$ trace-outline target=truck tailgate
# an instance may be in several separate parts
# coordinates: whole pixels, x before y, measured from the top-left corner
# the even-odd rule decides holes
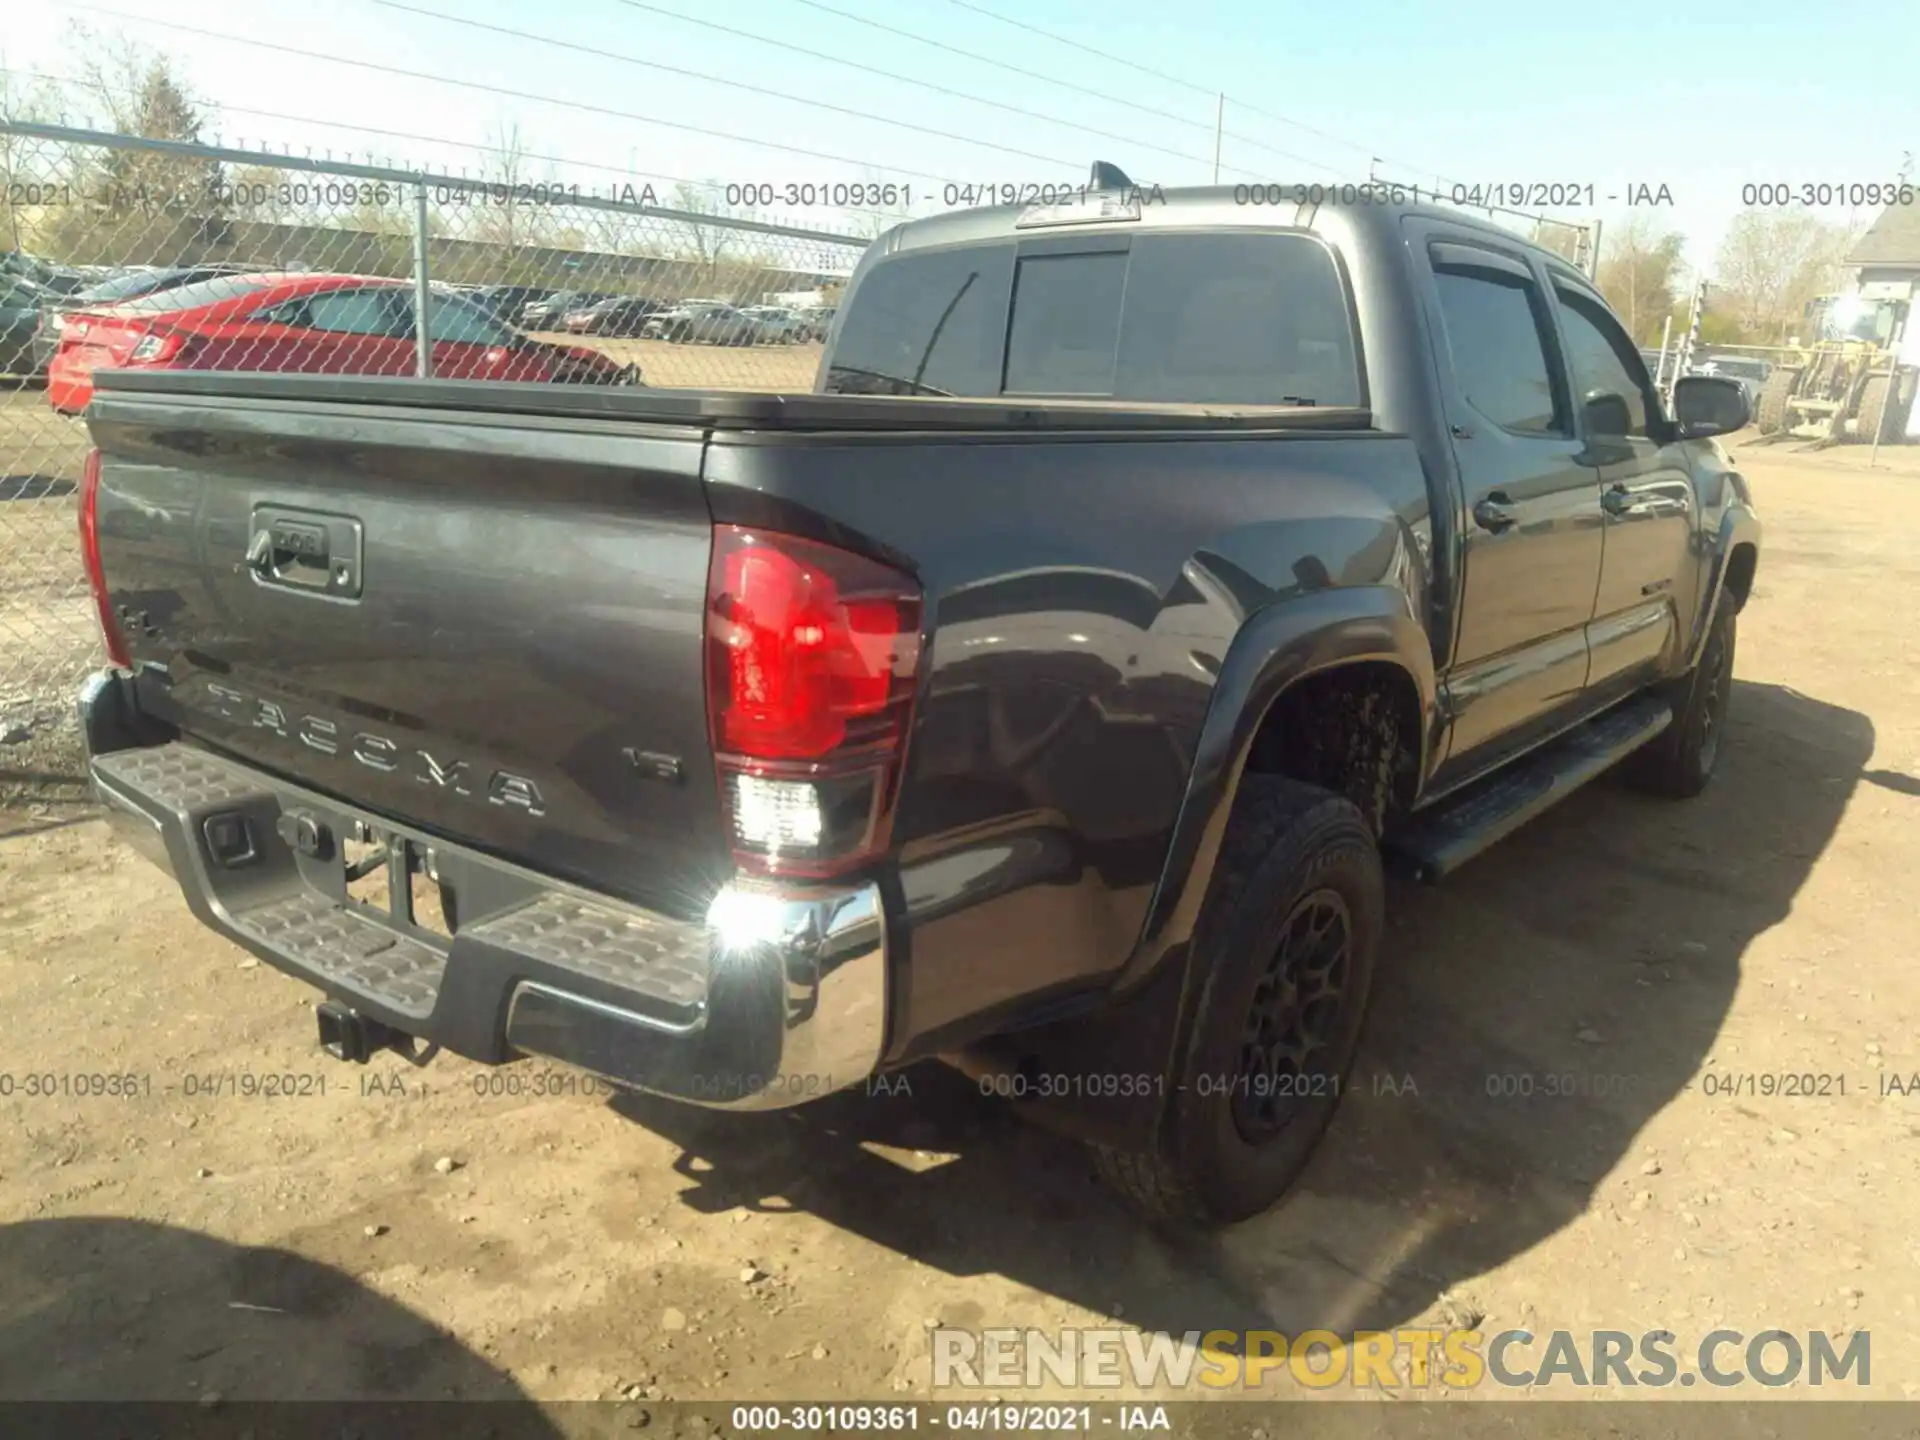
[[[140,708],[210,746],[353,804],[669,915],[690,918],[732,869],[710,758],[703,673],[704,601],[712,528],[700,476],[704,441],[699,427],[289,399],[198,397],[103,392],[88,415],[101,458],[96,517],[105,583],[135,670]]]

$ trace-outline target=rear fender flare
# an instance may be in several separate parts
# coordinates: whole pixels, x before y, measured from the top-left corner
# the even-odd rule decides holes
[[[1116,991],[1130,991],[1189,941],[1211,882],[1214,866],[1254,739],[1266,715],[1285,690],[1303,677],[1353,663],[1382,661],[1396,666],[1410,678],[1419,697],[1420,775],[1425,774],[1436,709],[1436,678],[1429,636],[1411,611],[1405,592],[1385,585],[1331,589],[1277,603],[1253,614],[1235,635],[1218,675],[1163,870],[1148,909],[1140,940],[1116,979]]]

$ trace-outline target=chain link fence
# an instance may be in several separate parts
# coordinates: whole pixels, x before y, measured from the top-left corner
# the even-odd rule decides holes
[[[0,746],[0,774],[23,773],[28,741],[38,769],[75,763],[68,704],[81,676],[99,662],[96,620],[77,542],[76,494],[88,445],[83,420],[91,367],[167,358],[190,348],[194,367],[757,390],[811,390],[827,324],[841,288],[867,243],[863,238],[659,206],[647,187],[509,184],[38,125],[0,123],[0,374]],[[91,289],[90,312],[113,304],[114,320],[83,317],[76,295]],[[186,306],[198,307],[190,327],[167,323]]]
[[[648,186],[502,182],[2,120],[0,124],[0,580],[0,775],[73,766],[78,759],[68,709],[77,681],[99,661],[96,620],[77,542],[76,494],[88,445],[82,419],[93,367],[173,359],[199,367],[774,391],[811,389],[835,302],[867,239],[660,205]],[[1588,270],[1596,261],[1599,227],[1499,213]],[[191,306],[192,324],[172,323]]]

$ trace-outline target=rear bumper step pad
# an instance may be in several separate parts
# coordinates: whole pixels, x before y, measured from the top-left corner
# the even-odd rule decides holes
[[[717,895],[704,923],[668,918],[571,887],[315,794],[186,743],[171,743],[92,755],[93,784],[120,836],[175,876],[196,916],[268,962],[376,1022],[486,1063],[539,1054],[643,1090],[721,1108],[759,1109],[794,1104],[858,1082],[874,1072],[883,1049],[886,994],[885,918],[875,886],[784,890],[729,886]],[[458,922],[450,938],[412,925],[405,901],[387,911],[350,898],[337,842],[303,854],[283,838],[283,816],[302,816],[328,838],[363,834],[421,856],[457,899]]]

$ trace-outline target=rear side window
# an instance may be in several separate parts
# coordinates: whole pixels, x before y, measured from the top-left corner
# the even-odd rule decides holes
[[[854,292],[833,355],[826,389],[841,392],[1056,396],[1166,403],[1360,405],[1362,389],[1347,296],[1333,256],[1314,239],[1299,234],[1135,234],[1119,248],[1107,237],[1091,237],[1087,249],[1017,255],[1008,243],[899,257],[876,265]]]
[[[1546,353],[1546,318],[1538,289],[1531,281],[1502,271],[1464,267],[1435,268],[1435,279],[1455,376],[1468,402],[1486,418],[1508,430],[1524,434],[1560,435],[1568,432],[1557,398]]]

